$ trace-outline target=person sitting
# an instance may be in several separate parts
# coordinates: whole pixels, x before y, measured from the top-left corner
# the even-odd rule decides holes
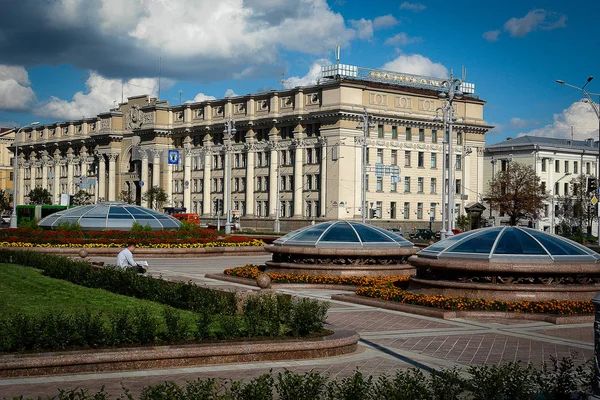
[[[146,269],[135,261],[133,257],[133,252],[136,247],[136,243],[130,242],[125,249],[124,249],[118,254],[116,263],[117,267],[126,269],[129,268],[135,269],[134,270],[139,273],[145,273]]]

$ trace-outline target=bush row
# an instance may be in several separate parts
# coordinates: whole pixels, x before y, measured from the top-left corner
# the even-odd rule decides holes
[[[467,369],[468,376],[463,376],[457,369],[445,370],[426,375],[418,369],[400,370],[393,376],[382,376],[376,379],[370,376],[364,376],[358,369],[353,375],[334,381],[321,373],[312,371],[300,375],[286,370],[277,374],[265,374],[247,382],[231,380],[210,379],[189,381],[184,386],[168,381],[143,388],[138,400],[178,400],[201,399],[244,400],[456,400],[528,400],[539,399],[552,400],[581,399],[590,394],[592,381],[591,368],[575,367],[573,357],[567,357],[560,361],[553,359],[550,365],[544,365],[540,371],[530,365],[526,366],[516,363],[508,363],[497,366],[472,366]],[[92,394],[80,388],[72,390],[59,390],[59,395],[47,399],[65,400],[69,399],[88,400],[102,400],[112,398],[104,389]],[[126,387],[118,399],[135,400]]]
[[[69,313],[52,311],[35,316],[20,313],[0,320],[0,352],[20,352],[27,351],[60,350],[77,347],[89,348],[168,343],[170,344],[211,339],[234,339],[246,337],[297,335],[304,335],[322,330],[327,310],[327,304],[308,299],[294,299],[290,297],[258,294],[249,297],[244,305],[242,315],[210,315],[206,313],[197,313],[193,319],[174,308],[164,307],[160,316],[153,315],[147,308],[139,308],[111,313],[94,313],[87,310]]]

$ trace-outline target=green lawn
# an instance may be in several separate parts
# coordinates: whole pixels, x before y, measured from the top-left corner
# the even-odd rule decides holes
[[[16,312],[21,312],[33,315],[43,313],[47,311],[73,311],[86,309],[95,312],[110,313],[127,309],[131,310],[141,307],[146,307],[156,316],[161,315],[164,305],[145,300],[115,294],[104,290],[87,288],[64,281],[43,276],[40,270],[27,267],[9,264],[0,264],[0,318],[8,316]],[[183,318],[194,318],[193,312],[181,311]]]

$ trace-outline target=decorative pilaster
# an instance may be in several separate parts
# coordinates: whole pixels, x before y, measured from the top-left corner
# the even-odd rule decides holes
[[[294,170],[293,205],[293,217],[297,218],[301,218],[303,213],[303,172],[303,158],[304,150],[302,144],[303,142],[301,137],[302,133],[302,126],[299,124],[294,131],[295,139],[294,138],[296,149],[295,147]]]
[[[161,151],[157,149],[152,150],[153,160],[153,165],[152,182],[152,186],[156,186],[161,187],[160,180],[160,159]]]
[[[327,200],[327,142],[326,138],[321,137],[320,142],[322,147],[321,150],[321,157],[320,180],[320,198],[321,216],[326,216],[326,212],[327,206],[326,202]]]
[[[18,169],[17,196],[16,196],[18,200],[16,204],[24,204],[24,198],[26,194],[24,193],[25,169],[25,158],[21,155],[17,161]]]
[[[146,199],[146,194],[151,183],[149,181],[148,155],[147,150],[143,149],[140,151],[141,159],[141,205],[144,207],[148,207],[148,203]]]
[[[36,182],[37,176],[36,178],[37,168],[37,159],[36,157],[32,155],[29,159],[30,173],[30,186],[33,190],[36,186]]]
[[[191,178],[191,144],[186,142],[186,147],[184,150],[184,178],[183,187],[184,193],[183,198],[184,206],[187,212],[191,211],[191,193],[192,185],[190,184]]]
[[[74,159],[72,155],[69,155],[67,159],[67,192],[70,196],[74,194],[74,188],[75,184],[74,179]]]
[[[248,130],[246,137],[246,141],[248,144],[247,158],[246,171],[246,191],[245,195],[246,207],[246,216],[254,216],[255,212],[254,182],[255,178],[254,170],[255,166],[255,153],[253,150],[253,144],[255,141],[254,134],[253,130]]]
[[[48,189],[48,157],[46,153],[45,152],[42,156],[42,188],[44,189]]]
[[[116,179],[116,161],[118,157],[118,154],[108,154],[109,166],[109,174],[108,197],[108,201],[116,201],[116,188],[117,184]]]
[[[55,155],[54,158],[54,172],[53,195],[53,204],[60,204],[60,175],[61,159],[62,159],[59,155]]]
[[[98,161],[98,194],[97,196],[98,202],[106,201],[106,164],[104,154],[97,153]]]
[[[204,140],[203,144],[204,152],[203,191],[203,212],[205,216],[210,216],[212,208],[211,201],[211,181],[212,177],[211,170],[212,167],[211,162],[211,157],[212,153],[211,148],[210,135],[207,135]]]
[[[279,130],[274,126],[269,133],[270,144],[269,171],[269,216],[275,218],[277,210],[277,204],[279,199],[277,197],[278,187],[279,183],[277,179],[278,175],[279,162],[278,145],[278,136]]]

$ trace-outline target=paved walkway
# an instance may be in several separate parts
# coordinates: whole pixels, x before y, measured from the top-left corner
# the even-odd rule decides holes
[[[19,395],[35,397],[56,394],[58,389],[81,387],[97,392],[102,386],[115,397],[122,393],[121,384],[128,388],[135,397],[144,386],[168,380],[181,384],[197,378],[217,377],[234,379],[251,378],[270,371],[276,373],[286,369],[300,373],[312,370],[326,372],[332,377],[350,375],[357,367],[365,374],[375,375],[392,374],[399,368],[418,367],[426,370],[516,361],[538,365],[552,356],[561,358],[575,352],[581,362],[593,358],[593,323],[559,326],[541,322],[492,319],[463,319],[443,320],[329,300],[332,294],[345,292],[332,290],[309,290],[283,289],[279,292],[331,301],[328,323],[357,330],[361,337],[359,351],[351,355],[312,360],[233,364],[171,369],[13,379],[0,379],[0,396],[8,398]],[[149,259],[150,271],[167,279],[177,279],[217,288],[251,287],[205,278],[205,274],[222,272],[226,268],[253,263],[258,264],[268,260],[269,256],[222,257],[191,259]],[[98,258],[93,261],[113,262],[115,260]]]

